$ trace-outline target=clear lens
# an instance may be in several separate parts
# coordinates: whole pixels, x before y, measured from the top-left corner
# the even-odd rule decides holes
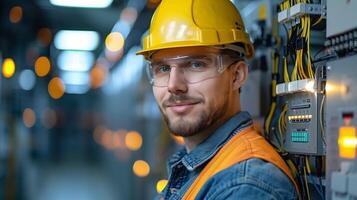
[[[156,61],[150,62],[147,68],[147,73],[151,84],[155,86],[162,87],[167,87],[172,68],[176,68],[184,80],[188,83],[196,83],[216,76],[223,72],[228,66],[224,66],[222,62],[222,55],[216,55],[212,55],[192,56],[184,56],[172,58]]]

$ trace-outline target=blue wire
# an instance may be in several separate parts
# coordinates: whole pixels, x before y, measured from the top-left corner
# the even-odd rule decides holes
[[[310,175],[306,176],[311,179],[309,180],[312,180],[313,184],[313,185],[315,189],[318,193],[322,200],[323,198],[324,200],[323,193],[320,189],[321,188],[318,188],[316,183],[314,177]]]
[[[323,188],[322,179],[323,178],[319,177],[319,184],[320,190],[324,196],[325,196]]]

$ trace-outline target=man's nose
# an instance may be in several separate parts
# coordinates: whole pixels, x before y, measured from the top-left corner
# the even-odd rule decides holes
[[[176,67],[172,67],[169,75],[168,84],[168,90],[170,93],[177,94],[182,93],[186,93],[188,88],[187,87],[187,83],[185,79],[183,71]]]

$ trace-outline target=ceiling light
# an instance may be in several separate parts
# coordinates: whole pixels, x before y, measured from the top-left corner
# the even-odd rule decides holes
[[[86,51],[64,51],[59,54],[58,58],[57,63],[60,68],[61,69],[67,71],[79,71],[77,72],[89,71],[92,66],[94,62],[94,54],[90,52]]]
[[[92,8],[104,8],[109,6],[112,4],[113,0],[50,0],[50,3],[56,6],[73,7]]]
[[[64,30],[60,30],[55,36],[54,44],[57,49],[66,50],[85,50],[89,51],[94,50],[98,47],[99,41],[99,35],[97,32],[93,31],[84,31]]]
[[[89,85],[89,74],[85,72],[79,72],[65,71],[61,73],[61,77],[65,84],[74,85]]]
[[[66,84],[66,87],[65,92],[71,94],[84,94],[89,91],[90,88],[89,85],[74,85]]]

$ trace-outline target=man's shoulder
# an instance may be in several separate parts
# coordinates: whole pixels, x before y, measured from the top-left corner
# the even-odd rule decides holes
[[[250,197],[266,195],[268,199],[294,199],[295,197],[294,186],[286,175],[277,167],[273,164],[257,158],[253,158],[238,163],[216,174],[206,182],[199,195],[203,195],[206,197],[214,197],[218,195],[223,198],[216,198],[221,199],[233,197]],[[224,196],[226,195],[234,195],[232,196]]]

